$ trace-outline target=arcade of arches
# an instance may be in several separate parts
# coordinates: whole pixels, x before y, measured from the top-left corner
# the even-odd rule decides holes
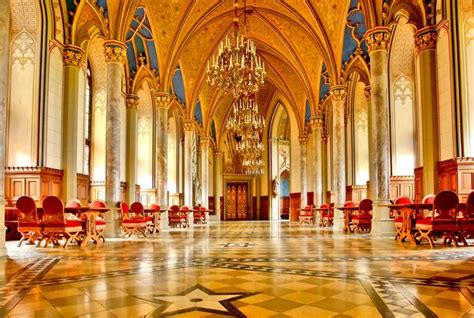
[[[394,242],[394,221],[386,204],[404,195],[419,203],[426,195],[446,190],[455,191],[463,203],[474,188],[474,0],[250,0],[242,1],[237,13],[245,25],[246,36],[254,41],[267,70],[265,82],[254,98],[266,124],[262,135],[264,168],[261,176],[245,174],[237,146],[238,138],[225,127],[235,99],[207,83],[206,67],[222,39],[232,28],[234,12],[232,0],[0,0],[0,252],[1,280],[9,290],[0,291],[0,316],[26,314],[72,316],[103,312],[111,316],[169,315],[193,311],[209,315],[262,316],[270,315],[329,316],[337,314],[371,316],[414,315],[468,317],[474,303],[472,280],[462,280],[473,275],[471,248],[446,251]],[[15,233],[9,208],[22,196],[31,196],[39,208],[47,196],[58,196],[65,202],[76,198],[85,206],[98,199],[112,208],[123,202],[139,201],[146,207],[155,203],[162,207],[202,205],[210,210],[207,225],[170,230],[167,211],[161,214],[161,232],[145,239],[122,238],[120,210],[105,213],[107,242],[98,247],[41,248],[9,242]],[[330,203],[341,206],[347,201],[359,202],[367,197],[373,201],[371,235],[342,235],[343,213],[336,210],[332,229],[298,224],[300,208]],[[14,289],[24,271],[34,271],[33,279]],[[160,276],[166,284],[155,290],[146,280],[160,284]],[[194,294],[188,304],[179,298]],[[91,266],[96,261],[102,265],[98,271]],[[86,277],[82,283],[73,282],[77,277]],[[345,270],[346,279],[335,275]],[[272,275],[284,272],[278,280]]]

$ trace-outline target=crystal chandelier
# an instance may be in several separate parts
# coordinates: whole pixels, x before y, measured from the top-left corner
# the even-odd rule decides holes
[[[232,93],[235,98],[242,96],[248,96],[257,92],[264,83],[265,73],[265,64],[258,55],[257,57],[255,43],[244,35],[239,34],[238,4],[238,0],[234,0],[234,30],[225,36],[225,40],[221,41],[218,47],[218,52],[212,56],[212,60],[208,61],[207,70],[207,83],[212,86],[221,89],[226,94]],[[244,8],[244,19],[246,23],[246,8]]]
[[[259,114],[258,110],[258,106],[253,98],[242,98],[233,104],[233,109],[231,114],[226,123],[226,127],[229,131],[235,135],[240,136],[243,141],[254,136],[255,132],[259,134],[263,133],[264,124],[264,120],[263,116]]]

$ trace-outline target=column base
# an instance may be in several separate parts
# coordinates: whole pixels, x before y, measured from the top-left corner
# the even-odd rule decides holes
[[[389,216],[389,208],[385,207],[377,206],[377,204],[384,204],[389,202],[383,201],[375,201],[373,207],[373,213],[372,228],[371,233],[378,235],[383,234],[395,234],[394,222]]]
[[[209,215],[209,223],[220,223],[221,221],[219,215]]]
[[[5,248],[6,238],[6,227],[5,227],[1,229],[0,230],[0,257],[4,257],[7,256],[7,249]]]
[[[342,231],[344,227],[344,217],[337,217],[335,216],[333,220],[333,231]]]
[[[194,221],[193,212],[189,212],[191,213],[188,213],[188,223],[190,228],[193,227],[194,227]]]
[[[170,230],[169,223],[169,212],[167,211],[160,213],[160,231],[168,231]]]

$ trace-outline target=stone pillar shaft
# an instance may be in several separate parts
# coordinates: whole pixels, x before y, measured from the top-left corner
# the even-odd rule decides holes
[[[214,179],[215,183],[214,186],[214,208],[216,216],[218,221],[221,220],[221,214],[223,213],[221,210],[221,199],[223,192],[222,168],[222,166],[223,155],[221,151],[215,151],[214,154]]]
[[[423,195],[432,194],[436,194],[438,189],[438,177],[439,145],[438,137],[439,131],[438,123],[437,70],[436,56],[437,32],[435,27],[428,27],[418,31],[415,35],[416,51],[417,51],[416,62],[416,69],[419,86],[418,87],[417,93],[421,108],[422,124],[422,147],[423,155],[422,159],[423,165]]]
[[[333,145],[333,173],[332,175],[335,194],[335,205],[343,205],[345,201],[346,184],[345,167],[345,127],[344,122],[346,98],[346,86],[335,86],[331,88],[331,94],[333,106],[333,113],[332,111],[333,123],[332,139]]]
[[[106,119],[106,180],[105,184],[106,190],[106,200],[109,206],[114,207],[121,199],[121,179],[120,174],[121,160],[121,120],[122,90],[122,83],[124,68],[124,64],[126,57],[126,46],[122,43],[114,41],[109,41],[105,43],[104,51],[107,64],[107,96]],[[108,222],[106,230],[109,235],[117,235],[119,228],[118,214],[107,213]]]
[[[64,69],[64,100],[63,127],[63,186],[62,197],[65,202],[71,199],[77,198],[77,176],[78,164],[77,160],[78,146],[77,132],[78,128],[78,112],[80,69],[83,62],[84,54],[81,48],[74,46],[66,46],[63,51]]]
[[[171,103],[171,99],[169,95],[165,93],[156,95],[156,168],[156,177],[157,201],[160,206],[165,207],[168,205],[167,199],[168,181],[168,160],[167,162],[168,154],[168,111]]]
[[[299,137],[300,149],[300,160],[301,164],[300,168],[301,178],[301,207],[304,208],[307,204],[307,147],[308,137],[306,136],[301,136]]]
[[[369,136],[371,136],[369,151],[369,157],[370,167],[369,171],[370,179],[370,198],[374,201],[386,201],[389,199],[390,173],[390,138],[389,133],[390,129],[389,124],[388,63],[387,59],[388,55],[388,47],[390,39],[390,31],[386,28],[378,28],[370,31],[367,40],[369,48],[371,63],[371,102],[369,106]]]
[[[5,146],[6,136],[6,108],[8,92],[9,57],[10,37],[10,1],[0,1],[0,27],[0,53],[0,68],[2,71],[0,74],[0,258],[6,255],[5,241],[6,239],[5,222],[5,192],[4,188],[5,178],[5,156],[6,150]]]
[[[311,124],[312,126],[313,138],[314,160],[313,164],[314,168],[314,196],[313,198],[314,206],[319,207],[323,202],[323,196],[322,183],[323,179],[322,170],[322,147],[321,143],[322,139],[322,119],[318,117],[312,120]]]
[[[138,153],[138,131],[137,119],[138,95],[127,95],[127,147],[126,156],[127,160],[126,169],[126,178],[128,186],[127,192],[127,196],[128,202],[132,202],[137,200],[135,190],[135,186],[137,182],[137,175]]]
[[[201,155],[201,190],[202,192],[201,205],[207,208],[209,204],[208,200],[209,194],[209,153],[210,137],[204,137],[200,139]]]
[[[393,222],[389,217],[389,209],[377,206],[378,204],[387,203],[390,197],[390,132],[389,109],[388,57],[388,48],[390,41],[390,29],[383,27],[368,30],[367,39],[371,63],[371,74],[370,93],[366,90],[366,94],[370,94],[371,102],[369,105],[369,163],[369,176],[370,182],[369,197],[374,202],[373,215],[373,233],[389,232],[393,232]]]
[[[184,187],[184,204],[191,209],[193,206],[193,187],[192,164],[192,144],[193,132],[194,124],[192,120],[185,120],[183,123],[185,135],[184,146],[185,163],[184,164]],[[190,217],[191,217],[189,221],[191,225],[193,224],[192,213],[189,213]]]

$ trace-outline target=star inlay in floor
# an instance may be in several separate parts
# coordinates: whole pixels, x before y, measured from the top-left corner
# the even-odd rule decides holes
[[[156,312],[153,314],[160,314],[160,316],[168,316],[193,311],[199,311],[223,315],[242,317],[246,316],[230,303],[236,300],[255,295],[255,293],[216,293],[198,284],[176,295],[153,295],[153,300],[164,304],[163,309]]]

